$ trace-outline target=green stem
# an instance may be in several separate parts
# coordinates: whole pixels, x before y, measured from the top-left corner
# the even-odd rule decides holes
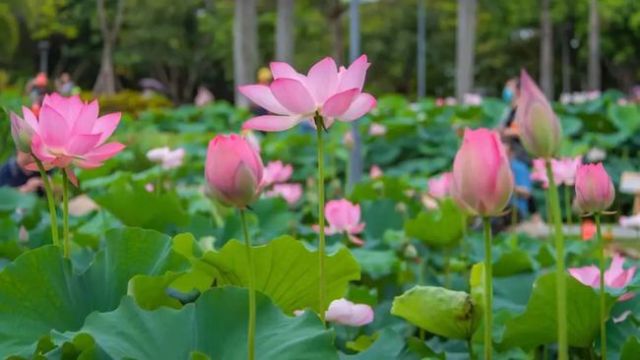
[[[256,307],[255,290],[255,266],[254,264],[252,247],[248,229],[245,210],[240,210],[241,221],[245,240],[246,255],[248,264],[249,278],[249,309],[248,332],[248,360],[254,360],[255,356]]]
[[[446,288],[450,289],[451,287],[451,282],[450,261],[450,249],[445,247],[443,250],[444,254],[444,275],[445,279],[444,283]]]
[[[69,202],[68,193],[68,186],[69,180],[66,172],[63,168],[62,172],[63,178],[63,253],[65,258],[70,258],[70,250],[69,227],[68,221],[69,217],[68,202]]]
[[[596,224],[598,247],[599,262],[600,272],[599,276],[600,294],[600,330],[601,352],[601,359],[606,360],[607,356],[606,323],[606,316],[605,287],[605,282],[604,278],[606,263],[605,265],[604,240],[602,237],[601,230],[600,213],[594,215]]]
[[[564,239],[563,228],[558,191],[555,181],[550,160],[546,159],[546,168],[549,185],[548,194],[548,207],[550,211],[550,218],[554,223],[554,230],[556,250],[556,269],[557,303],[557,318],[558,322],[557,326],[558,334],[558,360],[568,360],[567,312],[566,288]]]
[[[565,185],[564,192],[565,211],[568,225],[573,225],[572,217],[572,213],[571,192],[571,187]]]
[[[44,187],[47,199],[50,217],[50,223],[52,239],[52,243],[56,246],[60,246],[58,232],[57,215],[51,182],[48,176],[42,163],[36,156],[32,154],[38,168]]]
[[[492,303],[493,294],[492,285],[492,241],[491,222],[489,217],[483,217],[484,229],[484,237],[485,253],[484,272],[485,276],[484,283],[484,289],[485,305],[484,314],[485,318],[484,329],[484,360],[490,360],[492,357],[492,312],[493,308]]]
[[[469,358],[470,360],[474,360],[473,346],[472,341],[472,337],[470,337],[467,339],[467,343]]]
[[[325,312],[326,308],[325,299],[326,290],[325,273],[325,206],[324,161],[324,145],[323,140],[324,122],[322,117],[318,113],[314,118],[317,130],[317,134],[318,180],[318,205],[319,227],[319,245],[318,249],[319,263],[319,301],[320,317],[323,323],[325,322]]]

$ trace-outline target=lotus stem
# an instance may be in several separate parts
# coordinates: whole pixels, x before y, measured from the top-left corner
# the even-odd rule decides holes
[[[484,273],[485,277],[484,286],[484,298],[485,302],[484,315],[485,319],[484,324],[484,360],[491,360],[493,352],[492,349],[492,312],[493,308],[492,303],[493,294],[492,285],[492,240],[491,221],[489,217],[483,217],[484,231],[484,240],[485,252]]]
[[[600,322],[600,331],[601,353],[601,360],[607,360],[606,313],[605,290],[605,281],[604,277],[606,265],[604,250],[604,240],[601,233],[600,213],[594,214],[596,225],[596,232],[598,244],[598,250],[600,274],[599,274]]]
[[[324,161],[324,147],[323,140],[324,122],[322,117],[318,113],[314,118],[317,132],[318,182],[318,205],[319,227],[319,244],[318,249],[319,263],[319,316],[323,323],[325,322],[326,298],[326,294],[325,265],[324,261],[325,255],[325,206]]]
[[[566,276],[564,258],[565,254],[564,249],[564,238],[558,190],[554,177],[550,160],[548,158],[545,162],[549,186],[548,191],[548,206],[550,213],[550,219],[554,224],[554,229],[556,252],[556,270],[557,312],[558,360],[568,360],[568,345],[567,322]]]
[[[52,240],[53,245],[60,247],[58,231],[57,218],[57,214],[53,194],[52,186],[49,178],[42,163],[36,156],[32,154],[32,158],[33,157],[37,166],[43,183],[48,204],[50,219],[50,224]]]
[[[68,185],[69,181],[68,176],[65,170],[62,171],[63,179],[63,251],[64,257],[68,259],[70,256],[70,249],[69,226],[69,213],[68,204],[69,200],[68,191]]]
[[[249,308],[248,331],[248,360],[255,360],[255,342],[256,320],[256,310],[255,287],[255,268],[252,247],[248,229],[245,210],[240,210],[241,222],[244,236],[249,275]]]

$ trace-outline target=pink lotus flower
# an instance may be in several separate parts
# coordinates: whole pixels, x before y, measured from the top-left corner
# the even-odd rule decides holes
[[[446,197],[450,196],[453,179],[453,172],[446,172],[437,177],[432,178],[428,180],[428,194],[433,198],[438,199],[442,199]]]
[[[363,245],[364,241],[356,236],[354,235],[361,233],[364,229],[366,223],[360,223],[361,213],[360,206],[352,204],[352,203],[345,199],[335,200],[327,202],[325,209],[325,215],[329,226],[325,228],[325,233],[328,235],[332,235],[342,233],[346,234],[351,242],[359,246]],[[317,225],[313,227],[315,231],[319,231],[319,227]]]
[[[257,84],[240,86],[239,91],[255,103],[274,114],[255,117],[244,123],[243,129],[252,129],[264,131],[282,131],[293,127],[304,120],[312,120],[316,113],[324,117],[324,127],[329,128],[336,119],[343,121],[352,121],[361,117],[372,109],[376,104],[376,100],[372,95],[362,92],[366,73],[369,64],[366,56],[362,55],[351,64],[347,70],[343,66],[338,70],[335,61],[328,57],[313,65],[306,76],[297,72],[288,64],[281,62],[274,62],[270,64],[271,71],[275,80],[269,86]]]
[[[277,183],[283,183],[287,181],[291,178],[293,171],[293,167],[289,164],[284,164],[280,161],[273,161],[268,163],[264,169],[262,186],[267,187]]]
[[[98,117],[99,111],[98,102],[85,103],[77,96],[66,98],[55,93],[45,96],[38,118],[28,109],[23,108],[24,121],[20,121],[14,114],[14,120],[30,127],[33,131],[31,142],[31,151],[44,165],[48,169],[55,167],[63,169],[73,183],[77,184],[76,178],[70,167],[74,165],[78,167],[87,169],[100,167],[104,161],[114,156],[124,149],[124,145],[117,142],[105,143],[115,130],[120,120],[120,113],[113,113]],[[30,130],[17,130],[22,134]],[[35,165],[31,164],[30,168],[35,170]]]
[[[356,327],[365,325],[371,323],[374,319],[374,314],[373,310],[369,305],[363,304],[357,304],[345,299],[339,299],[332,301],[326,313],[326,319],[327,321],[343,325]]]
[[[629,268],[625,270],[623,266],[625,259],[618,254],[615,254],[608,270],[605,271],[604,280],[607,287],[619,289],[625,288],[632,280],[636,270],[635,266]],[[586,285],[595,288],[599,288],[599,280],[600,272],[598,267],[593,265],[589,266],[568,269],[570,273],[575,279]],[[635,295],[632,293],[626,293],[619,298],[619,301],[624,301],[632,298]]]
[[[375,165],[374,165],[370,168],[370,172],[369,174],[371,179],[377,179],[383,176],[383,172],[379,166]]]
[[[185,151],[183,148],[179,148],[172,150],[168,147],[163,147],[159,148],[155,148],[148,151],[146,155],[149,160],[160,165],[164,170],[168,170],[179,167],[182,165],[185,153]]]
[[[295,205],[299,201],[302,196],[303,190],[301,184],[293,183],[285,183],[281,184],[274,184],[272,190],[265,193],[265,197],[273,197],[280,196],[291,206]]]
[[[505,208],[513,192],[514,182],[507,155],[497,132],[486,129],[471,130],[466,128],[462,144],[455,157],[453,167],[453,182],[451,188],[452,196],[461,207],[471,214],[483,216],[492,216],[499,215]]]
[[[210,195],[225,205],[233,206],[243,209],[258,197],[263,174],[263,162],[247,140],[235,134],[229,135],[218,135],[209,142],[205,166],[205,176]]]
[[[563,158],[558,160],[554,159],[551,160],[553,174],[556,185],[560,185],[573,186],[575,183],[575,178],[578,167],[582,164],[582,157],[579,156],[574,158]],[[531,174],[531,179],[542,183],[543,188],[548,188],[548,180],[546,170],[545,160],[541,158],[533,160],[533,170]]]
[[[576,204],[582,213],[599,213],[609,208],[612,204],[615,198],[615,191],[612,182],[601,162],[596,164],[586,164],[579,167],[576,176],[575,186],[576,192]]]
[[[374,137],[378,137],[383,136],[386,134],[387,130],[386,126],[383,125],[378,123],[372,123],[369,128],[369,135]]]
[[[520,131],[520,138],[524,146],[529,153],[536,157],[549,158],[553,157],[558,151],[560,147],[562,139],[562,131],[558,120],[549,103],[543,94],[524,69],[520,75],[521,93],[518,99],[515,121]]]

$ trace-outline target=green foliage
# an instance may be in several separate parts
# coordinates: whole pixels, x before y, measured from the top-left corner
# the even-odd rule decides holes
[[[557,333],[557,318],[555,305],[556,301],[556,276],[552,272],[538,278],[533,287],[533,291],[525,312],[505,322],[506,328],[501,345],[506,347],[519,346],[526,348],[532,348],[538,345],[553,343],[556,339]],[[599,330],[599,296],[596,290],[582,284],[567,274],[564,279],[567,283],[567,303],[571,305],[567,320],[569,345],[579,347],[590,347]],[[607,315],[616,299],[612,296],[607,294]]]
[[[25,253],[4,269],[0,274],[0,356],[5,357],[14,354],[27,356],[34,351],[38,340],[54,329],[61,331],[77,329],[81,327],[86,316],[95,311],[110,311],[117,307],[122,296],[126,294],[129,279],[137,274],[159,275],[169,270],[184,270],[188,265],[186,259],[171,250],[171,241],[169,237],[153,231],[138,229],[124,229],[109,232],[104,248],[96,253],[95,258],[87,269],[78,269],[67,260],[63,259],[59,248],[52,246],[45,246]]]
[[[458,244],[462,238],[464,230],[466,226],[466,217],[460,208],[450,199],[446,199],[439,203],[438,209],[420,212],[416,218],[405,221],[405,231],[407,235],[418,239],[426,245],[433,247],[452,247]]]
[[[303,243],[289,236],[283,236],[273,240],[266,245],[257,247],[253,251],[254,255],[255,267],[260,270],[256,275],[256,289],[269,296],[285,313],[290,314],[295,310],[308,309],[320,311],[318,300],[318,282],[317,251],[309,251]],[[247,263],[245,245],[235,240],[230,240],[219,252],[206,252],[202,258],[202,265],[211,266],[210,273],[218,285],[248,285]],[[360,276],[360,267],[348,250],[341,247],[337,252],[326,257],[327,300],[331,301],[345,295],[349,281],[358,280]]]
[[[108,359],[134,358],[139,359],[186,359],[190,357],[214,359],[239,359],[246,358],[247,347],[243,344],[247,334],[248,302],[248,293],[246,289],[227,287],[207,291],[194,303],[177,310],[164,308],[149,311],[138,308],[132,298],[124,297],[118,308],[111,312],[91,314],[79,331],[53,335],[57,344],[77,342],[80,337],[89,335],[95,344],[95,349],[90,348],[81,354],[87,356],[95,351],[105,354]],[[337,359],[337,353],[332,344],[333,332],[325,329],[315,314],[307,313],[299,317],[291,317],[284,314],[263,295],[257,294],[256,352],[261,358],[291,360],[299,359],[320,360]]]

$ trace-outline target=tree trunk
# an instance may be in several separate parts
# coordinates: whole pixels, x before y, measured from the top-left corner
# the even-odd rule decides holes
[[[571,27],[570,23],[566,23],[563,28],[562,33],[562,52],[561,56],[562,64],[562,93],[570,93],[572,89],[571,88],[571,56],[570,49],[571,31]]]
[[[103,45],[100,70],[94,86],[93,92],[98,95],[110,95],[115,94],[116,90],[115,79],[115,75],[113,61],[113,50],[110,42],[105,40]]]
[[[294,0],[278,0],[277,7],[276,41],[276,60],[292,63],[293,59],[294,37],[293,15],[294,9]]]
[[[540,83],[541,89],[548,99],[553,99],[553,45],[552,22],[550,14],[550,0],[541,0],[540,27],[541,25],[540,46]]]
[[[344,30],[342,20],[342,14],[346,11],[346,7],[341,4],[339,0],[332,0],[328,8],[327,15],[327,19],[332,39],[332,56],[339,65],[344,63]]]
[[[589,48],[588,71],[588,82],[589,90],[600,90],[601,86],[600,50],[600,29],[598,9],[598,0],[590,0],[589,25]]]
[[[417,98],[420,99],[426,96],[426,3],[425,5],[426,0],[418,0],[417,31]]]
[[[238,86],[255,82],[258,60],[257,23],[256,4],[256,0],[235,0],[234,30],[234,47],[233,51],[234,67],[235,103],[238,106],[249,106],[249,101],[239,93]]]
[[[470,92],[473,88],[474,76],[475,34],[476,16],[477,0],[458,0],[457,19],[456,54],[456,97],[460,103],[465,94]]]
[[[105,0],[96,0],[97,8],[97,15],[103,42],[100,70],[93,90],[95,94],[105,94],[110,95],[116,93],[116,82],[113,59],[113,54],[119,31],[121,27],[123,18],[124,8],[126,0],[118,0],[116,4],[116,14],[112,25],[110,26],[107,17],[107,13],[105,5]]]

